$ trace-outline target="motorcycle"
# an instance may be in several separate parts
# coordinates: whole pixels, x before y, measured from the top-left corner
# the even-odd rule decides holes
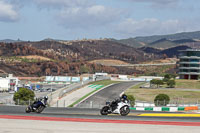
[[[45,109],[47,105],[46,102],[42,102],[41,100],[37,101],[36,101],[32,104],[28,106],[25,110],[26,114],[27,113],[33,112],[40,113]]]
[[[113,100],[115,101],[110,102],[106,102],[106,106],[103,107],[100,111],[101,115],[116,114],[120,114],[121,116],[125,116],[129,114],[130,110],[130,105],[129,101]]]

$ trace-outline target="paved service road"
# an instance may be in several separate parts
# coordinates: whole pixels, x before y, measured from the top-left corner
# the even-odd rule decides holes
[[[183,126],[163,125],[157,125],[137,124],[133,124],[113,123],[106,123],[86,122],[80,122],[60,121],[54,121],[48,120],[50,121],[32,120],[11,119],[0,119],[0,125],[1,133],[53,133],[145,133],[149,132],[156,133],[191,133],[189,132],[195,133],[199,133],[200,129],[200,127],[196,126]]]
[[[123,82],[112,85],[103,89],[90,97],[78,105],[78,107],[87,107],[86,105],[92,101],[93,104],[93,108],[96,104],[97,106],[97,108],[103,105],[105,105],[106,100],[107,101],[111,101],[120,97],[118,96],[127,89],[141,82],[130,81],[132,82]]]

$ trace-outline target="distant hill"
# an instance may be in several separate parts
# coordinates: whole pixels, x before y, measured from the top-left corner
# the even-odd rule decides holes
[[[173,47],[166,49],[162,50],[150,47],[144,47],[138,48],[138,49],[150,54],[150,53],[160,55],[165,55],[170,58],[172,58],[176,56],[177,57],[178,57],[179,51],[180,50],[192,49],[190,48],[192,47],[185,46],[184,45],[180,46]]]
[[[178,44],[185,43],[198,42],[192,39],[179,39],[181,40],[177,40],[171,41]]]
[[[176,46],[178,47],[174,47],[172,48],[166,49],[160,52],[159,54],[165,54],[169,57],[171,58],[175,56],[178,57],[179,53],[179,50],[182,50],[191,49],[191,47],[185,46]]]
[[[147,45],[150,47],[158,48],[163,49],[169,48],[170,47],[174,47],[178,45],[179,44],[177,44],[172,41],[168,40],[165,38],[158,40]]]
[[[136,40],[140,42],[149,43],[151,43],[164,38],[168,40],[173,40],[171,41],[175,40],[188,39],[200,39],[200,31],[197,31],[193,32],[185,32],[173,34],[165,35],[158,35],[143,37],[139,37],[133,38]]]
[[[0,42],[7,43],[13,43],[18,42],[22,42],[22,40],[18,39],[19,40],[6,39],[2,40],[0,40]]]
[[[158,54],[162,51],[161,50],[151,47],[140,47],[142,48],[138,48],[138,49],[143,51],[147,53],[151,53]]]
[[[165,49],[172,47],[179,46],[184,44],[189,45],[195,43],[195,45],[198,44],[200,45],[200,31],[195,31],[197,32],[186,32],[173,34],[165,35],[158,35],[150,36],[138,37],[125,39],[117,40],[115,40],[121,43],[126,44],[126,45],[138,48],[141,47],[151,47]]]
[[[147,45],[146,44],[142,42],[140,42],[136,40],[133,38],[129,38],[127,39],[123,39],[119,40],[113,39],[110,40],[116,42],[120,43],[125,44],[129,46],[137,48],[143,46]]]

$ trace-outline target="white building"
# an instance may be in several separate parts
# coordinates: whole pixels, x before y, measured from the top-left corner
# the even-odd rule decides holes
[[[10,73],[9,76],[5,78],[0,77],[0,91],[9,91],[10,90],[17,91],[17,86],[18,88],[19,81],[17,77],[13,77],[12,73],[11,75]]]

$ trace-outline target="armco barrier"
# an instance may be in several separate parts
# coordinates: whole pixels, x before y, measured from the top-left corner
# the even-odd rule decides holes
[[[198,110],[198,106],[193,106],[189,107],[134,107],[136,108],[132,107],[129,109],[134,110],[139,110],[142,111],[140,110],[149,111],[163,111],[170,112],[185,111],[194,110]]]

